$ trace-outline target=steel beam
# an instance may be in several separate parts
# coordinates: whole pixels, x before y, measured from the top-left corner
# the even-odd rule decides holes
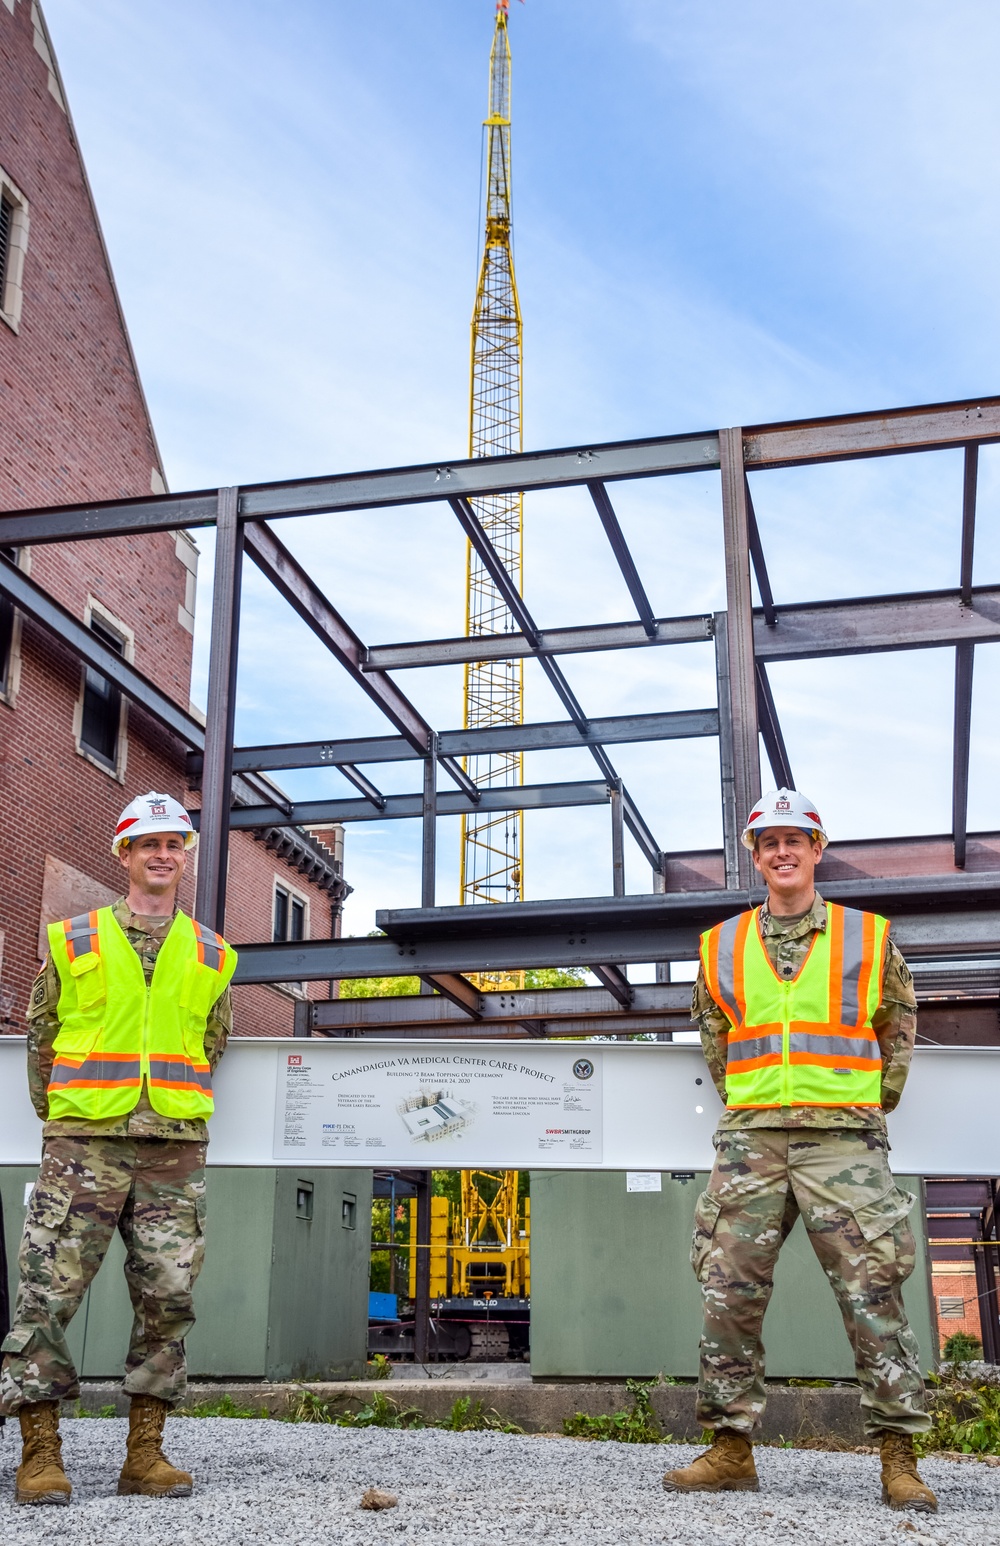
[[[711,469],[720,465],[719,434],[701,433],[318,477],[287,482],[244,485],[238,490],[240,515],[250,520],[433,502],[458,496],[468,499],[494,493],[519,492]],[[1000,440],[1000,399],[994,398],[748,427],[743,431],[746,465],[751,469],[925,450]],[[213,525],[215,520],[215,492],[197,491],[149,498],[13,512],[0,515],[0,546],[72,540]]]
[[[602,985],[623,1008],[631,1008],[632,990],[624,971],[618,967],[607,964],[591,965],[590,969]]]
[[[601,522],[646,634],[652,640],[656,640],[657,624],[644,587],[603,482],[595,480],[587,485]]]
[[[421,907],[433,909],[436,899],[436,849],[438,802],[437,783],[437,738],[432,735],[430,748],[423,765],[422,818]]]
[[[726,612],[719,612],[715,619],[715,660],[719,722],[719,757],[721,812],[725,884],[728,889],[739,888],[741,874],[739,854],[740,829],[734,779],[732,710],[729,666],[728,625]]]
[[[237,517],[237,489],[228,486],[218,491],[214,578],[204,758],[201,786],[200,836],[195,909],[198,920],[224,933],[229,851],[229,821],[232,792],[232,754],[235,713],[244,528]]]
[[[535,644],[523,633],[468,637],[369,646],[364,664],[364,670],[391,670],[466,663],[474,661],[594,652],[646,646],[705,642],[712,638],[712,616],[701,616],[656,620],[656,634],[651,639],[641,623],[626,622],[556,629],[534,629]]]
[[[423,981],[432,989],[441,995],[466,1016],[478,1021],[482,1016],[482,996],[477,988],[461,974],[439,973],[429,973],[424,976]],[[426,1002],[426,997],[421,997],[419,1002]]]
[[[404,996],[307,1000],[312,1028],[321,1031],[366,1030],[391,1034],[395,1029],[421,1027],[433,1029],[449,1025],[468,1027],[470,1008],[457,1005],[452,998],[409,995]],[[478,995],[479,1018],[483,1029],[526,1021],[557,1026],[570,1022],[578,1025],[592,1019],[621,1022],[623,1015],[620,1000],[604,987],[567,988],[493,992]],[[647,1028],[638,1022],[668,1016],[690,1019],[690,984],[639,984],[632,986],[628,1018],[633,1031]]]
[[[420,793],[386,796],[384,808],[379,809],[368,799],[337,798],[293,802],[286,808],[275,805],[242,805],[233,807],[229,816],[232,829],[251,830],[277,824],[311,826],[342,822],[418,819],[424,817],[424,796]],[[442,816],[471,814],[477,811],[556,808],[607,803],[609,799],[607,783],[603,780],[483,788],[480,802],[474,803],[460,790],[437,791],[437,815]]]
[[[953,775],[952,826],[955,864],[961,869],[966,865],[969,770],[974,658],[974,645],[961,644],[956,650],[953,750]]]
[[[341,773],[368,798],[377,810],[381,811],[385,809],[386,796],[362,773],[350,762],[344,762],[338,765]]]
[[[775,626],[777,619],[776,610],[761,539],[748,480],[745,479],[745,493],[749,550],[760,595],[765,622],[770,626]]]
[[[118,653],[102,643],[95,634],[32,581],[14,564],[0,554],[0,591],[6,594],[20,611],[62,642],[76,657],[112,681],[124,696],[154,718],[187,747],[200,753],[204,749],[205,731],[201,725]]]
[[[750,575],[748,523],[742,431],[736,428],[720,431],[720,453],[727,610],[728,687],[730,711],[733,789],[736,820],[742,822],[760,792],[760,771],[754,655],[753,614]],[[739,844],[735,861],[740,885],[749,884],[752,871],[749,852]]]
[[[612,863],[612,891],[615,896],[624,896],[625,892],[624,823],[622,791],[621,780],[616,780],[609,788],[611,809]]]
[[[711,736],[718,734],[718,713],[714,708],[610,717],[590,720],[583,734],[571,721],[541,722],[530,724],[444,731],[438,734],[439,754],[456,758],[505,751],[528,751]],[[416,750],[402,736],[380,736],[235,748],[234,772],[329,766],[343,767],[361,764],[421,760]],[[188,774],[195,783],[201,775],[201,757],[192,753],[188,760]]]
[[[778,626],[769,629],[760,611],[754,616],[754,647],[757,658],[764,661],[817,658],[938,647],[960,643],[990,643],[1000,641],[1000,587],[974,587],[969,605],[963,605],[959,589],[777,607]]]
[[[235,981],[241,984],[412,975],[420,976],[570,966],[622,966],[653,961],[691,961],[697,958],[699,934],[707,925],[748,905],[746,893],[717,893],[710,907],[653,920],[634,919],[625,925],[597,922],[582,929],[572,922],[574,903],[566,904],[562,928],[416,938],[358,938],[241,945]],[[1000,947],[1000,884],[996,877],[995,905],[946,911],[905,912],[896,897],[887,894],[886,883],[870,892],[856,886],[845,890],[827,883],[823,894],[892,913],[894,938],[907,955],[935,958],[940,954],[973,952],[995,954]]]
[[[744,428],[744,456],[748,468],[777,467],[947,448],[965,443],[989,443],[1000,440],[1000,397],[965,401]]]
[[[757,659],[755,666],[758,717],[762,736],[773,776],[778,786],[790,789],[795,788],[792,772],[764,663]]]
[[[963,511],[960,568],[960,598],[963,605],[971,605],[972,597],[978,466],[978,446],[968,444],[965,449],[963,487]]]

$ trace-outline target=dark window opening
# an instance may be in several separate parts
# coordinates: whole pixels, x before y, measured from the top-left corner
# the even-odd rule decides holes
[[[12,600],[5,592],[0,591],[0,693],[8,693],[10,686],[13,646],[15,610]],[[5,560],[17,564],[18,549],[13,546],[2,546],[0,552]],[[0,268],[0,283],[2,283],[2,268]]]
[[[116,685],[89,665],[85,670],[85,680],[81,727],[81,747],[113,769],[117,766],[118,746],[121,715],[121,694]],[[103,643],[120,655],[124,655],[124,640],[109,626],[96,617],[91,617],[90,629]]]
[[[275,885],[274,898],[274,917],[273,940],[277,942],[298,941],[305,939],[305,925],[306,903],[279,885]]]
[[[274,925],[273,938],[275,942],[287,940],[288,918],[289,894],[280,887],[276,887],[274,903]]]
[[[7,278],[14,213],[14,206],[6,196],[0,195],[0,305],[2,305]]]

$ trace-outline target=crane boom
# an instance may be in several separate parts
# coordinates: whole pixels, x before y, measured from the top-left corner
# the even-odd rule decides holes
[[[487,135],[484,243],[471,328],[470,457],[507,454],[522,450],[522,323],[515,278],[511,235],[511,59],[507,25],[507,0],[498,0],[491,56]],[[523,814],[519,811],[465,815],[462,820],[460,895],[462,903],[505,902],[523,898]],[[523,667],[521,659],[474,662],[465,666],[464,725],[474,728],[523,722]],[[474,510],[520,592],[521,588],[523,501],[521,494],[504,494],[472,500]],[[497,635],[517,628],[495,584],[470,544],[467,552],[466,631],[468,636]],[[478,786],[495,787],[523,783],[523,754],[499,753],[466,758],[466,770]],[[523,973],[489,974],[483,985],[497,988],[523,986]]]

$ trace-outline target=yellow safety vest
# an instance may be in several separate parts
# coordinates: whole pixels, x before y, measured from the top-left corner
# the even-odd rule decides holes
[[[142,963],[109,906],[48,926],[49,947],[60,978],[59,1031],[54,1043],[54,1062],[48,1090],[49,1118],[99,1121],[126,1114],[138,1104],[144,1079],[152,1108],[165,1117],[182,1120],[206,1118],[213,1112],[211,1074],[203,1045],[208,1014],[232,978],[238,956],[222,937],[178,911],[157,956],[148,988]]]
[[[890,924],[881,916],[827,903],[827,930],[818,930],[796,977],[782,981],[768,957],[759,929],[759,908],[725,921],[701,936],[701,961],[708,992],[730,1022],[726,1082],[728,1108],[765,1108],[789,1106],[881,1106],[881,1054],[871,1022],[881,1000],[882,969]]]

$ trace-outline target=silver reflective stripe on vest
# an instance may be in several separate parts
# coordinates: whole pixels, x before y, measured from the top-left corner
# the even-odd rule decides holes
[[[859,1004],[858,997],[863,961],[864,915],[861,911],[851,908],[843,908],[843,969],[841,983],[841,1002],[838,1015],[835,1003],[830,1004],[831,1018],[839,1019],[840,1023],[853,1026],[859,1024]],[[867,1014],[862,1011],[860,1024],[867,1020]]]
[[[847,1057],[879,1061],[881,1056],[878,1044],[875,1039],[803,1033],[795,1032],[790,1035],[790,1052],[837,1057]]]
[[[221,969],[222,952],[219,937],[215,933],[198,924],[196,920],[192,920],[196,937],[201,947],[204,964],[217,972]]]
[[[69,919],[69,929],[65,931],[65,937],[74,943],[80,939],[94,937],[97,933],[97,929],[92,927],[90,921],[90,913]]]
[[[81,1081],[100,1084],[139,1082],[141,1074],[140,1059],[113,1059],[105,1060],[99,1057],[85,1059],[78,1067],[56,1061],[53,1067],[49,1083],[55,1085]]]
[[[161,1083],[178,1083],[185,1084],[196,1083],[207,1092],[211,1092],[211,1073],[209,1069],[200,1070],[188,1063],[180,1063],[151,1058],[149,1065],[149,1077]]]
[[[719,989],[722,999],[737,1015],[739,1011],[735,993],[735,958],[736,938],[741,914],[724,921],[720,927],[719,946],[717,958],[717,968]]]
[[[737,1041],[730,1039],[728,1046],[727,1066],[771,1055],[782,1056],[782,1035],[778,1033]]]

